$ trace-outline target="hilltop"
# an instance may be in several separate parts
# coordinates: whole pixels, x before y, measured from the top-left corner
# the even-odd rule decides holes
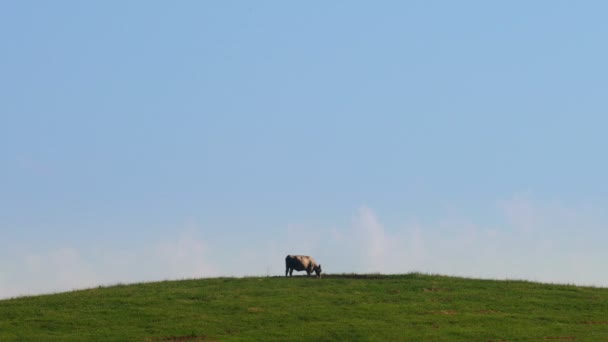
[[[173,281],[104,287],[58,294],[19,298],[0,301],[0,340],[134,340],[157,341],[272,340],[384,340],[425,340],[488,341],[555,340],[608,341],[608,289],[545,284],[520,281],[498,281],[415,274],[402,275],[329,275],[321,279],[301,277],[286,278],[279,277],[220,278]]]

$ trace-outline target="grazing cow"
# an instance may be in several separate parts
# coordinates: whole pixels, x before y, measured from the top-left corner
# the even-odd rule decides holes
[[[313,258],[309,256],[297,255],[288,255],[285,259],[286,268],[285,277],[289,272],[289,276],[292,276],[293,270],[300,271],[305,270],[309,277],[313,271],[315,272],[317,277],[321,278],[321,271],[322,273],[321,265],[316,263],[316,262]]]

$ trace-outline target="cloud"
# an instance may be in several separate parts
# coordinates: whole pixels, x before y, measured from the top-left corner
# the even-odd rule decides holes
[[[379,261],[385,261],[386,256],[389,251],[388,245],[390,244],[385,233],[383,225],[378,220],[373,210],[365,206],[359,208],[358,215],[355,220],[362,238],[366,241],[365,248],[366,253],[365,257],[373,263],[377,263]]]
[[[608,286],[608,277],[599,272],[603,267],[602,263],[608,256],[601,244],[593,241],[603,239],[600,235],[605,222],[588,207],[568,206],[556,201],[540,201],[526,194],[495,202],[494,210],[483,214],[492,218],[485,221],[475,220],[473,215],[453,214],[421,225],[410,218],[408,223],[387,227],[370,207],[363,206],[358,210],[351,227],[331,231],[332,240],[343,257],[333,259],[339,261],[344,272],[404,273],[413,271],[498,279],[523,279],[550,282]],[[326,258],[332,260],[331,255],[325,254]],[[355,260],[351,264],[343,260]]]
[[[207,277],[219,275],[217,268],[210,263],[211,256],[210,249],[206,242],[197,236],[197,232],[193,228],[181,233],[177,240],[159,244],[156,248],[153,254],[153,259],[149,262],[159,267],[165,277],[172,279],[179,278],[194,278],[203,276]]]
[[[482,215],[460,211],[455,207],[433,219],[403,217],[401,222],[394,220],[388,225],[372,207],[360,206],[349,221],[340,225],[307,224],[293,223],[274,229],[229,237],[225,240],[209,238],[204,228],[192,222],[156,241],[129,249],[106,246],[91,248],[84,246],[68,246],[44,251],[23,249],[8,256],[13,262],[5,262],[0,273],[0,298],[20,295],[44,293],[118,283],[204,277],[284,274],[284,257],[288,254],[306,254],[314,256],[327,273],[357,272],[404,273],[415,271],[453,275],[501,279],[523,279],[552,282],[608,286],[608,277],[603,271],[608,254],[604,246],[608,233],[605,228],[608,221],[602,211],[590,205],[567,205],[558,201],[538,200],[528,194],[519,194],[488,205]]]
[[[100,279],[79,251],[73,248],[62,248],[43,253],[29,253],[22,256],[13,267],[10,277],[6,277],[0,290],[0,298],[21,295],[62,291],[79,288],[95,286],[99,283]]]
[[[328,236],[332,237],[334,246],[329,247],[333,251],[339,251],[340,256],[336,258],[336,254],[323,253],[325,258],[342,260],[342,272],[356,272],[403,273],[419,266],[426,253],[425,241],[419,226],[412,225],[400,230],[387,230],[376,214],[374,210],[366,206],[361,206],[353,219],[351,226],[341,230],[333,229]],[[336,272],[341,270],[335,267]]]
[[[82,247],[66,247],[40,252],[22,251],[8,272],[1,279],[0,298],[25,295],[65,291],[119,283],[189,278],[211,277],[220,275],[217,268],[212,261],[212,252],[207,243],[199,237],[200,233],[197,229],[187,228],[171,239],[156,242],[149,246],[135,250],[114,250],[110,248],[97,249],[92,251]]]

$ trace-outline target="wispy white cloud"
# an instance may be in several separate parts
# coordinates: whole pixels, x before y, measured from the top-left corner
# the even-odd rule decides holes
[[[38,293],[62,291],[73,289],[93,286],[99,283],[100,279],[95,272],[95,270],[90,268],[86,260],[79,251],[73,248],[63,248],[52,250],[46,253],[35,252],[22,255],[13,266],[12,271],[3,281],[0,297],[5,297]]]
[[[500,279],[512,278],[553,282],[600,285],[608,287],[608,277],[599,272],[608,254],[597,244],[590,246],[595,233],[605,223],[588,208],[582,207],[566,206],[561,203],[535,200],[529,195],[518,195],[509,199],[498,201],[491,215],[497,223],[492,226],[454,215],[425,224],[407,223],[393,227],[385,227],[372,208],[362,206],[357,213],[353,226],[330,232],[340,253],[346,253],[346,258],[357,262],[345,265],[344,272],[365,272],[402,273],[414,271]]]
[[[94,252],[74,247],[67,247],[40,252],[22,251],[7,275],[1,278],[0,298],[15,296],[63,291],[117,283],[219,276],[218,270],[212,261],[212,255],[208,243],[201,238],[199,230],[188,228],[177,234],[174,238],[157,242],[149,246],[136,250],[128,250],[98,249]]]
[[[357,232],[365,243],[364,247],[365,252],[365,256],[371,263],[384,262],[388,256],[387,252],[391,251],[389,247],[390,243],[390,239],[386,234],[383,225],[378,220],[373,210],[364,206],[359,209],[358,214],[355,220],[358,231]]]
[[[208,243],[198,236],[197,231],[193,229],[189,229],[178,236],[177,240],[159,244],[155,249],[152,255],[152,259],[148,263],[158,267],[163,273],[165,277],[173,279],[178,278],[192,278],[206,276],[206,277],[219,275],[217,268],[211,262],[212,255]]]
[[[333,240],[323,244],[327,250],[320,253],[326,259],[341,260],[341,265],[332,266],[335,272],[370,272],[393,273],[406,272],[420,266],[426,254],[426,245],[419,225],[412,225],[400,230],[388,230],[380,220],[373,209],[363,205],[358,210],[352,221],[351,226],[340,229],[333,228],[327,236]]]
[[[323,265],[324,271],[332,273],[356,272],[404,273],[414,271],[501,279],[505,278],[608,286],[608,277],[603,271],[608,254],[602,243],[608,239],[607,219],[591,206],[569,206],[557,201],[542,201],[525,194],[496,202],[484,216],[491,216],[491,224],[451,208],[448,215],[421,223],[414,217],[404,217],[402,223],[387,225],[373,209],[367,206],[358,208],[349,223],[339,226],[317,226],[306,224],[288,224],[283,228],[223,241],[208,238],[205,228],[192,221],[165,238],[134,249],[115,249],[111,246],[89,249],[84,246],[71,246],[45,251],[23,250],[15,255],[12,262],[4,265],[0,278],[0,298],[21,295],[43,293],[117,283],[203,277],[284,274],[284,258],[286,254],[310,254]]]

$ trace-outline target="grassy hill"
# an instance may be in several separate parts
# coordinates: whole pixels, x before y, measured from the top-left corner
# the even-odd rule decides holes
[[[346,340],[513,341],[564,340],[591,341],[608,341],[608,289],[542,284],[518,281],[494,281],[414,274],[401,275],[330,275],[320,279],[302,277],[226,278],[174,281],[105,287],[73,292],[0,301],[0,340],[129,340],[152,341],[276,340],[306,340],[323,341]]]

